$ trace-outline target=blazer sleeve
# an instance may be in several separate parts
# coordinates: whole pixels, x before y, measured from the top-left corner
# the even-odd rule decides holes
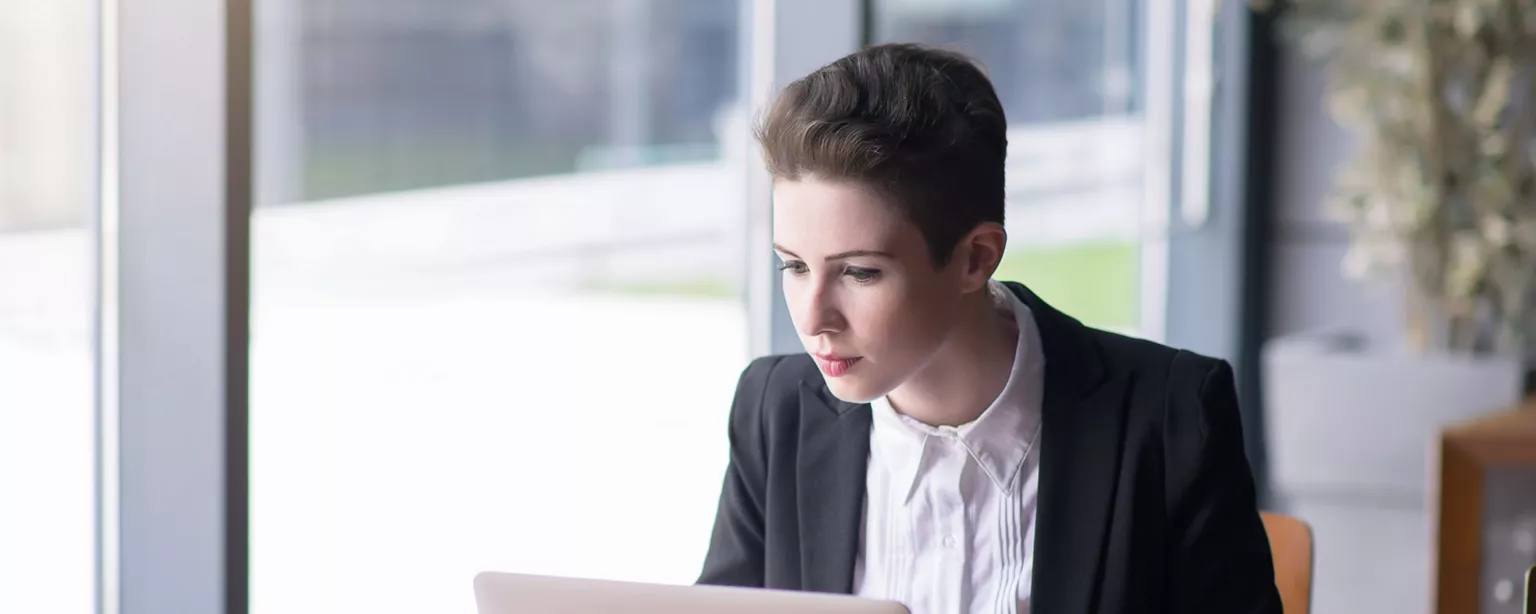
[[[730,413],[728,430],[729,457],[718,502],[717,512],[709,545],[697,584],[739,586],[760,588],[765,585],[764,569],[765,553],[766,435],[764,431],[763,404],[771,373],[780,359],[776,356],[754,360],[743,372],[739,380]]]
[[[1170,382],[1168,411],[1165,422],[1165,441],[1170,560],[1170,612],[1217,612],[1237,614],[1282,614],[1282,604],[1275,582],[1271,548],[1257,506],[1256,489],[1246,455],[1233,372],[1228,362],[1203,357],[1187,367],[1188,379]]]

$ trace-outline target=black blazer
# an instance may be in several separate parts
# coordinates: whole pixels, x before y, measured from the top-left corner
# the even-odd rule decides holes
[[[1007,285],[1028,304],[1037,322],[1046,359],[1032,610],[1043,614],[1161,612],[1229,614],[1282,612],[1269,548],[1244,447],[1232,370],[1226,362],[1090,328],[1048,306],[1019,284]],[[832,396],[808,355],[769,356],[753,361],[741,375],[729,421],[730,458],[700,583],[840,593],[850,593],[863,506],[871,424],[870,406],[845,403]]]

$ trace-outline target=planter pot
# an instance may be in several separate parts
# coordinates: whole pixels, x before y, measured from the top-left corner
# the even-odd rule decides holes
[[[1271,481],[1278,486],[1300,486],[1342,490],[1360,489],[1422,494],[1426,487],[1429,445],[1440,428],[1448,424],[1511,407],[1521,401],[1524,367],[1518,360],[1377,351],[1347,342],[1338,336],[1315,336],[1280,338],[1265,346],[1263,370]]]
[[[1425,505],[1431,473],[1432,444],[1440,427],[1513,406],[1522,398],[1525,365],[1514,359],[1464,357],[1429,353],[1418,355],[1363,346],[1340,335],[1322,334],[1273,339],[1264,349],[1262,369],[1269,476],[1273,507],[1299,516],[1313,525],[1316,541],[1314,613],[1373,611],[1428,612],[1431,532]]]

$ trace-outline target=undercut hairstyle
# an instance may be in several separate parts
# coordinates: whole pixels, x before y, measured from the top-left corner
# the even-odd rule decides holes
[[[895,206],[922,232],[936,267],[947,266],[960,239],[984,222],[1003,223],[1005,203],[1006,118],[993,86],[977,63],[960,53],[912,44],[884,44],[869,47],[835,61],[786,86],[754,131],[769,171],[775,179],[796,180],[804,178],[849,182],[864,186]]]

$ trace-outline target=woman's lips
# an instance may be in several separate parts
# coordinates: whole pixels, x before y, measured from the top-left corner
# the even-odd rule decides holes
[[[830,377],[840,377],[847,374],[862,358],[860,357],[845,357],[830,355],[815,354],[814,357],[818,365],[824,374]]]

